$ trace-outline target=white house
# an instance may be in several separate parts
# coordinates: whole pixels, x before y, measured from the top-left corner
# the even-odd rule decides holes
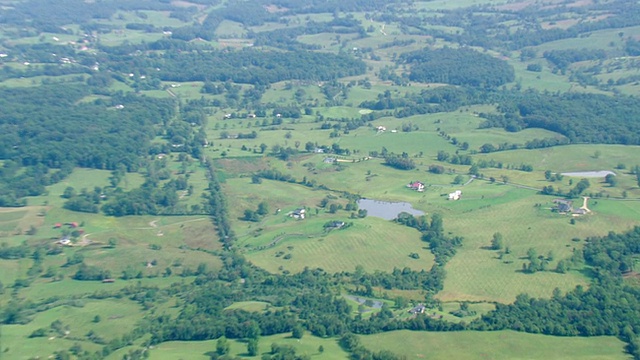
[[[305,217],[306,210],[303,208],[299,208],[290,213],[290,216],[296,219],[304,219]]]
[[[459,200],[461,198],[462,192],[460,190],[456,190],[448,195],[448,200]]]

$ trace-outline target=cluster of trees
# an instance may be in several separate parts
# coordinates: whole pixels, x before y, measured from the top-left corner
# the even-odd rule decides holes
[[[426,49],[401,55],[399,58],[402,63],[411,65],[409,79],[413,81],[433,83],[444,83],[454,85],[461,85],[484,88],[494,88],[513,81],[515,77],[514,69],[504,61],[468,48],[461,48],[457,49],[445,47],[438,49]]]
[[[551,63],[557,68],[563,70],[567,69],[570,64],[588,60],[603,60],[607,58],[605,51],[600,49],[584,49],[571,49],[553,50],[545,51],[543,54],[544,58]]]
[[[269,213],[269,208],[267,203],[263,201],[259,203],[256,210],[248,209],[245,210],[244,213],[242,220],[256,222],[260,221],[261,217]]]
[[[407,153],[404,152],[400,155],[392,153],[387,154],[384,156],[385,164],[394,168],[404,170],[410,170],[415,168],[415,164],[413,160],[409,157]]]
[[[251,48],[238,51],[215,51],[217,50],[178,53],[174,52],[169,52],[154,58],[129,55],[111,55],[108,61],[101,63],[101,66],[110,68],[114,71],[128,73],[132,67],[154,75],[165,81],[225,81],[230,80],[237,83],[268,85],[276,82],[295,79],[300,80],[327,81],[342,77],[364,74],[366,65],[361,61],[345,54],[319,53],[310,52],[305,50],[297,50],[285,52],[279,51],[261,51]]]
[[[360,107],[376,110],[394,110],[393,115],[400,118],[418,114],[449,112],[470,104],[487,104],[498,103],[499,114],[479,114],[487,120],[479,127],[501,127],[513,132],[528,128],[541,128],[559,133],[565,137],[559,138],[535,139],[524,144],[524,148],[534,148],[576,143],[609,143],[631,145],[640,144],[640,125],[633,120],[640,114],[640,102],[636,97],[622,95],[610,96],[597,94],[569,93],[555,94],[530,90],[522,92],[515,90],[494,90],[480,91],[470,88],[441,87],[434,89],[426,89],[417,94],[404,94],[395,98],[389,91],[379,95],[377,100],[362,102]],[[512,144],[516,147],[523,146]]]
[[[207,189],[208,193],[203,194],[205,200],[204,205],[204,211],[211,216],[216,228],[219,238],[227,248],[231,247],[235,239],[235,234],[231,227],[231,226],[226,199],[223,193],[213,161],[211,159],[207,159],[202,162],[206,169],[207,173],[206,173],[209,184]]]
[[[168,121],[175,113],[173,100],[148,98],[132,95],[116,95],[109,101],[100,100],[93,103],[77,103],[81,98],[90,94],[90,88],[82,85],[39,86],[41,87],[9,88],[0,89],[0,105],[3,109],[0,119],[0,157],[4,162],[0,175],[2,181],[0,187],[0,202],[6,206],[20,205],[20,197],[40,195],[46,186],[59,181],[71,173],[74,166],[102,169],[114,169],[119,165],[124,165],[127,171],[135,171],[140,165],[140,157],[150,152],[151,141],[156,135],[158,126]],[[122,105],[122,109],[115,109],[114,105]]]

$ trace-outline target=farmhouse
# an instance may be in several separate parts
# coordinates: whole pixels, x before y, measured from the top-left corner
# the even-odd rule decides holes
[[[424,183],[418,182],[420,181],[417,181],[413,182],[409,182],[411,183],[407,184],[407,188],[409,188],[412,190],[414,190],[420,192],[424,191],[425,186]]]
[[[414,307],[408,311],[409,313],[414,315],[419,314],[421,314],[425,312],[426,308],[424,304],[418,304],[418,305]]]
[[[304,219],[305,217],[306,211],[304,208],[300,208],[291,212],[289,216],[290,216],[296,219]]]
[[[553,202],[557,205],[551,210],[564,214],[570,214],[573,216],[578,216],[587,214],[591,212],[591,210],[587,206],[588,197],[583,197],[583,205],[579,208],[574,208],[572,200],[560,199],[554,199]]]
[[[462,192],[459,190],[457,190],[449,194],[448,195],[448,200],[459,200],[461,198]]]
[[[567,213],[572,211],[572,201],[563,199],[554,199],[553,201],[556,205],[555,210],[560,213]]]
[[[70,246],[71,244],[71,240],[68,238],[64,238],[57,241],[57,244],[64,246]]]
[[[376,130],[380,132],[386,131],[386,127],[382,126],[378,126],[377,125]]]

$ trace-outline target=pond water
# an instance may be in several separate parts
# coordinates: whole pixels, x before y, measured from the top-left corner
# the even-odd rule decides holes
[[[370,216],[380,217],[386,220],[394,220],[400,212],[405,212],[415,216],[424,215],[424,212],[413,208],[410,203],[404,202],[388,202],[369,199],[359,199],[358,204],[359,208],[367,210],[367,215]]]
[[[567,176],[573,177],[594,178],[603,178],[610,174],[616,175],[614,172],[606,170],[602,170],[598,171],[593,171],[571,172],[567,172],[561,173],[562,175]]]

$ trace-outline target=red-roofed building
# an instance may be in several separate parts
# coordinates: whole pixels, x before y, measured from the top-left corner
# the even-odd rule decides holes
[[[54,228],[57,229],[62,227],[62,224],[60,223],[55,223]]]
[[[425,186],[423,183],[416,181],[417,182],[412,182],[407,185],[407,187],[413,190],[420,192],[424,191]]]

